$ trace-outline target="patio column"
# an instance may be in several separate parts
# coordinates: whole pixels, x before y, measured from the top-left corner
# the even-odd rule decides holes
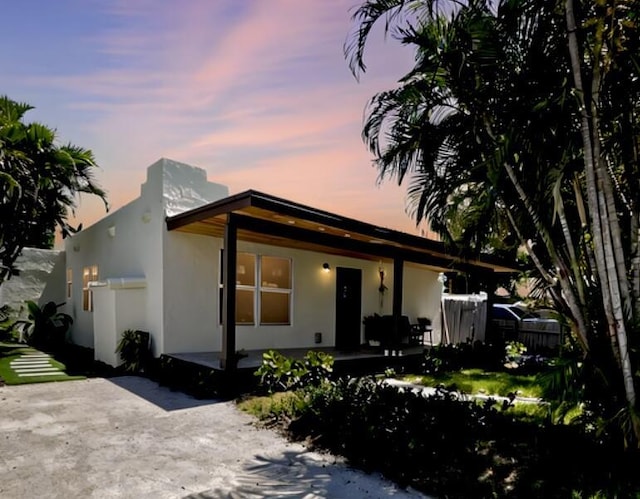
[[[401,321],[402,311],[403,289],[403,278],[404,260],[401,258],[395,258],[393,265],[393,286],[392,311],[394,327],[393,334],[393,345],[396,346],[400,344],[401,338]]]
[[[235,314],[236,304],[237,233],[237,223],[234,214],[228,214],[225,226],[224,239],[224,246],[222,267],[223,277],[222,282],[223,286],[222,301],[222,339],[221,368],[228,370],[232,370],[236,368],[236,361],[235,357],[236,345],[236,318]]]

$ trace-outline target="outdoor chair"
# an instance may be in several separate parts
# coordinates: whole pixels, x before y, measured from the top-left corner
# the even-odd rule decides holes
[[[424,345],[424,340],[426,332],[429,334],[429,345],[433,345],[433,340],[432,333],[433,331],[431,319],[422,317],[417,317],[417,324],[413,324],[411,327],[410,342],[411,344],[420,345]]]

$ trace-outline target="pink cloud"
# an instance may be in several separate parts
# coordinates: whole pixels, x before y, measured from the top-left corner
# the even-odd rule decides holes
[[[122,19],[117,28],[97,34],[91,39],[100,52],[113,58],[118,63],[83,74],[49,79],[48,84],[73,90],[79,95],[72,108],[92,114],[93,120],[74,141],[93,148],[105,169],[100,178],[109,192],[114,209],[137,195],[146,166],[162,155],[207,168],[211,180],[229,184],[234,192],[254,188],[370,222],[414,232],[412,223],[404,213],[404,189],[391,185],[376,186],[377,175],[360,137],[362,113],[366,100],[376,92],[389,87],[409,68],[411,56],[375,38],[368,62],[372,70],[359,85],[350,74],[342,54],[342,44],[349,28],[349,11],[354,1],[310,2],[279,0],[248,2],[198,0],[177,4],[152,1],[132,2],[122,0],[109,5],[107,13]],[[102,216],[94,203],[84,201],[79,215],[87,221]]]

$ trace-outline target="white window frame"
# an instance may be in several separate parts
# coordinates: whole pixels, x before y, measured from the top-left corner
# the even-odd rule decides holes
[[[293,302],[292,298],[293,292],[293,258],[269,255],[260,255],[259,262],[259,266],[258,270],[260,278],[262,278],[262,271],[263,267],[262,262],[263,258],[272,258],[282,260],[288,262],[289,272],[289,288],[276,288],[262,285],[263,281],[259,281],[258,293],[260,293],[257,298],[258,306],[258,321],[261,326],[292,326],[292,312]],[[263,322],[262,317],[262,292],[269,293],[288,295],[288,320],[285,322]]]
[[[249,290],[253,292],[253,322],[239,322],[236,315],[236,326],[292,326],[293,322],[293,288],[294,278],[293,259],[289,257],[270,255],[266,255],[242,251],[237,253],[251,255],[254,259],[254,286],[236,284],[236,293],[240,290]],[[262,276],[262,261],[263,257],[281,259],[289,262],[289,288],[276,288],[267,286],[263,286],[260,280]],[[262,292],[284,294],[288,294],[288,322],[263,322],[261,317],[262,307]],[[222,278],[224,270],[223,256],[224,248],[219,251],[219,272],[218,287],[219,315],[218,319],[220,324],[222,324],[222,291],[223,287]]]
[[[254,286],[240,284],[236,280],[236,325],[241,326],[254,326],[257,324],[256,317],[256,297],[258,290],[257,284],[258,274],[258,255],[248,252],[237,252],[237,254],[243,254],[250,255],[254,260]],[[237,315],[237,292],[242,290],[251,291],[253,292],[253,322],[239,322]],[[223,287],[222,278],[224,270],[223,255],[224,249],[221,249],[219,253],[219,277],[218,281],[219,309],[219,324],[222,324],[223,306],[222,293]]]
[[[99,270],[98,265],[92,265],[83,267],[83,286],[82,307],[83,311],[93,312],[93,294],[92,290],[88,287],[89,282],[97,281],[99,277]]]
[[[66,296],[67,300],[72,298],[73,284],[73,269],[70,267],[66,269]]]

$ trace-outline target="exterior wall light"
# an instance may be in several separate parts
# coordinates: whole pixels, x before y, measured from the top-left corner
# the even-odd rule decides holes
[[[322,266],[324,272],[327,273],[330,271],[330,266],[329,264],[325,262]]]

